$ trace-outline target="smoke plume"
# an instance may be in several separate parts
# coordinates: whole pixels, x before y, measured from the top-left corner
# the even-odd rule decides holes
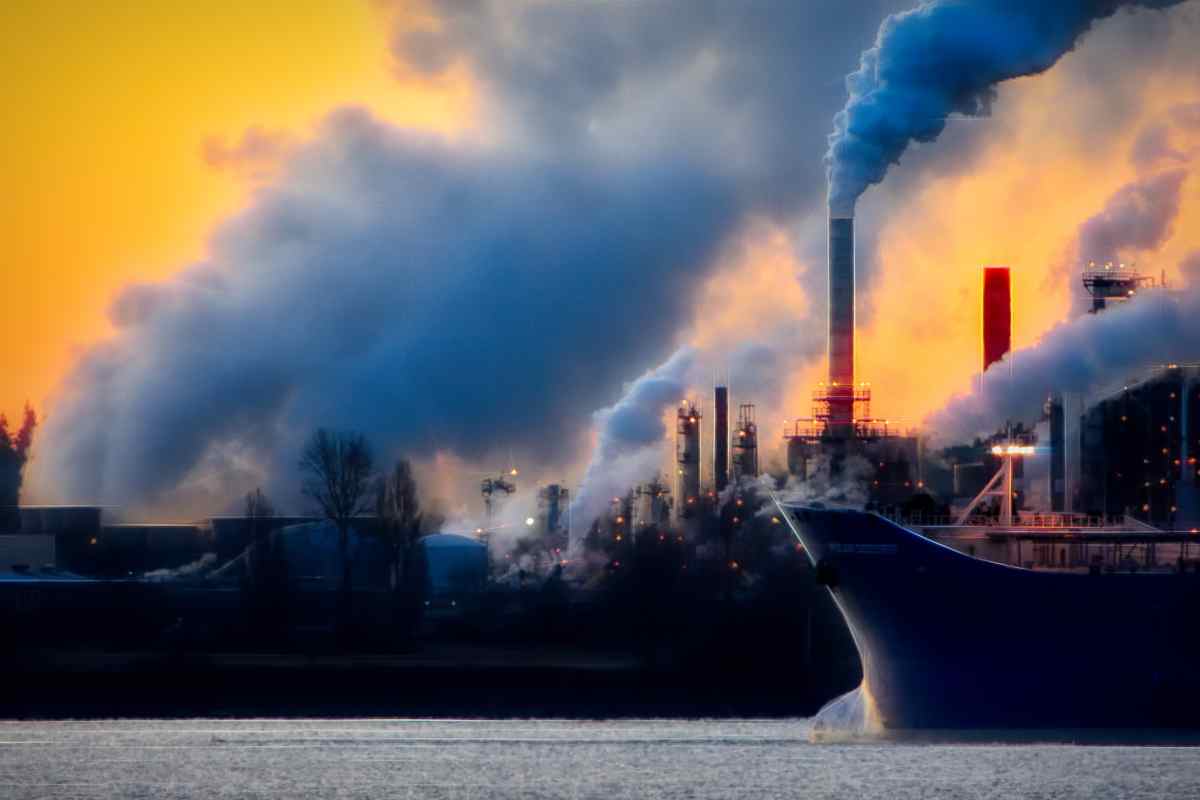
[[[1173,224],[1179,212],[1181,190],[1189,172],[1185,169],[1176,169],[1139,179],[1123,187],[1111,197],[1103,210],[1085,222],[1079,231],[1079,255],[1083,261],[1119,261],[1123,253],[1154,250],[1170,237]]]
[[[930,0],[911,10],[889,16],[880,27],[874,47],[863,53],[859,68],[846,79],[850,97],[835,121],[827,158],[830,211],[838,216],[852,216],[856,201],[869,186],[880,182],[912,142],[933,142],[942,132],[950,114],[977,116],[988,113],[998,82],[1046,71],[1071,49],[1096,21],[1111,16],[1123,7],[1168,8],[1183,0],[980,0],[973,2]]]
[[[1089,398],[1157,364],[1194,360],[1200,337],[1200,287],[1192,270],[1200,254],[1192,253],[1178,266],[1187,284],[1181,290],[1147,292],[1098,314],[1081,315],[1049,330],[1035,346],[1006,355],[1013,368],[988,369],[971,395],[956,397],[927,420],[928,427],[949,441],[961,441],[992,432],[1007,420],[1031,423],[1039,417],[1042,403],[1051,392],[1065,392]],[[1082,223],[1077,233],[1077,254],[1082,260],[1113,261],[1128,253],[1157,251],[1169,241],[1180,214],[1182,188],[1190,175],[1191,163],[1185,158],[1183,167],[1139,176],[1110,195],[1103,209]],[[1166,122],[1153,124],[1148,130],[1162,128],[1170,133],[1172,120],[1178,124],[1178,109],[1171,109]],[[1145,165],[1144,152],[1136,143],[1129,157],[1135,165]],[[1074,279],[1079,265],[1074,265],[1069,274]]]
[[[954,399],[925,422],[947,442],[963,441],[995,431],[1005,420],[1032,422],[1038,418],[1043,401],[1052,392],[1065,392],[1094,399],[1105,390],[1119,388],[1116,382],[1135,378],[1153,365],[1194,360],[1200,336],[1200,291],[1193,287],[1182,293],[1152,292],[1098,314],[1083,315],[1052,329],[1039,344],[1007,356],[1015,360],[1011,377],[1007,369],[992,369],[983,374],[978,391]]]
[[[316,426],[363,431],[383,456],[450,454],[468,464],[515,460],[556,472],[580,460],[594,410],[615,403],[625,380],[668,357],[724,247],[754,217],[791,229],[805,212],[820,207],[823,183],[819,160],[824,125],[841,100],[827,76],[845,71],[845,56],[865,46],[877,21],[897,0],[863,0],[837,8],[780,2],[742,10],[716,0],[657,4],[433,3],[437,33],[396,37],[395,57],[423,74],[463,63],[479,86],[481,136],[448,142],[385,124],[363,110],[341,109],[328,116],[309,138],[274,147],[260,132],[206,154],[219,167],[279,154],[279,174],[260,187],[249,207],[217,228],[205,260],[160,283],[129,286],[111,306],[116,335],[84,352],[53,398],[32,476],[39,500],[122,505],[183,515],[212,512],[260,484],[286,504],[294,500],[297,445]],[[823,47],[796,48],[799,36],[821,36]]]
[[[598,439],[580,489],[571,504],[571,516],[587,524],[601,515],[612,497],[622,495],[633,485],[653,478],[662,463],[662,444],[666,433],[663,416],[671,406],[681,401],[688,386],[687,373],[694,363],[695,353],[686,347],[677,352],[663,364],[636,380],[618,403],[595,414]]]

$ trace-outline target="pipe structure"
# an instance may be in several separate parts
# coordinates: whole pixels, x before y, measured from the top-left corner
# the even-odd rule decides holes
[[[1065,488],[1066,472],[1065,449],[1065,416],[1062,395],[1053,395],[1049,400],[1047,406],[1050,434],[1050,487],[1051,511],[1062,512],[1066,510],[1066,495]]]
[[[676,443],[677,488],[676,499],[676,513],[680,518],[693,516],[699,511],[701,454],[700,447],[701,413],[694,403],[684,402],[677,411]]]
[[[829,425],[831,435],[848,436],[853,432],[855,301],[854,291],[855,271],[853,217],[831,216],[829,222],[829,326],[828,349],[829,371]]]
[[[723,491],[728,483],[729,457],[729,402],[728,387],[718,385],[715,389],[714,438],[714,480],[716,491]]]

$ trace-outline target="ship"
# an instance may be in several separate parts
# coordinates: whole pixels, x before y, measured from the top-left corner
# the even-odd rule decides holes
[[[1196,727],[1198,706],[1196,676],[1200,645],[1194,626],[1200,603],[1200,538],[1195,532],[1174,532],[1047,514],[1005,525],[907,525],[872,511],[785,502],[775,501],[849,627],[861,659],[864,679],[853,696],[869,727],[890,730],[929,729]]]

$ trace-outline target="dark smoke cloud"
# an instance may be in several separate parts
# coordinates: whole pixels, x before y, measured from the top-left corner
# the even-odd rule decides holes
[[[543,145],[572,147],[582,140],[610,153],[658,147],[718,165],[737,175],[739,187],[769,209],[787,215],[799,204],[808,209],[819,207],[822,197],[812,189],[822,184],[826,121],[845,99],[840,78],[853,64],[854,56],[870,42],[881,18],[911,4],[911,0],[880,0],[785,2],[778,0],[661,0],[637,3],[584,0],[563,3],[487,0],[466,4],[452,0],[434,0],[441,25],[437,32],[400,33],[393,48],[397,58],[435,74],[461,58],[488,88],[492,114],[504,130],[535,130]]]
[[[970,3],[953,0],[930,0],[911,10],[888,17],[879,30],[875,46],[863,53],[859,69],[847,78],[850,98],[836,117],[828,154],[830,208],[835,214],[852,215],[856,201],[869,186],[879,183],[912,142],[930,142],[938,138],[951,114],[978,116],[989,112],[998,82],[1043,72],[1056,63],[1097,20],[1110,16],[1124,6],[1167,8],[1183,0],[1020,0],[980,0]]]
[[[619,386],[629,365],[656,359],[686,313],[696,273],[701,275],[738,219],[732,188],[701,165],[665,160],[602,167],[585,161],[470,154],[384,126],[361,112],[346,111],[329,118],[315,144],[295,159],[286,177],[214,238],[211,261],[166,284],[132,287],[115,302],[111,318],[122,326],[116,339],[92,350],[77,366],[54,410],[38,468],[66,498],[121,503],[152,500],[188,481],[190,472],[216,451],[237,447],[228,458],[256,463],[270,474],[291,475],[295,441],[315,424],[367,430],[382,450],[444,448],[477,459],[502,442],[540,459],[560,457],[586,426],[592,410]]]
[[[614,403],[625,379],[668,357],[690,315],[693,296],[731,239],[752,215],[787,223],[819,204],[821,123],[841,101],[834,77],[869,39],[876,19],[896,6],[883,0],[808,4],[765,2],[741,6],[677,1],[654,4],[447,3],[436,5],[440,34],[398,39],[397,53],[428,73],[463,59],[480,84],[489,147],[445,143],[399,130],[354,111],[335,112],[318,130],[313,142],[289,154],[279,178],[260,189],[251,208],[220,227],[208,260],[165,283],[130,287],[111,307],[118,335],[86,352],[59,390],[36,463],[39,498],[175,508],[190,497],[199,511],[246,492],[248,482],[266,481],[276,496],[292,497],[296,444],[316,425],[364,430],[382,453],[448,450],[469,461],[501,453],[561,467],[579,457],[594,410]],[[273,149],[257,132],[239,144],[209,147],[210,160],[222,165]],[[820,47],[797,47],[814,36]]]
[[[86,351],[60,389],[33,464],[38,499],[105,503],[213,510],[260,482],[284,501],[294,493],[295,448],[315,425],[364,430],[383,455],[449,450],[463,459],[507,463],[511,455],[561,469],[583,454],[594,409],[617,406],[627,379],[670,359],[693,312],[693,295],[749,221],[762,219],[800,231],[798,249],[820,264],[825,232],[805,215],[824,213],[826,123],[845,99],[840,80],[886,16],[905,1],[663,0],[657,3],[448,1],[434,4],[436,33],[396,35],[395,56],[428,75],[462,61],[479,84],[483,146],[448,143],[397,129],[352,110],[332,114],[307,146],[289,149],[278,177],[260,189],[251,207],[219,228],[208,259],[164,283],[129,287],[110,309],[118,335]],[[798,331],[781,324],[778,336],[751,337],[716,354],[741,354],[733,381],[775,391],[765,380],[824,347],[820,327]],[[872,220],[860,226],[860,277],[872,272]],[[812,273],[813,319],[823,318],[824,273]]]
[[[1185,169],[1176,169],[1137,180],[1123,187],[1111,197],[1103,210],[1082,224],[1079,234],[1079,254],[1082,260],[1100,262],[1119,261],[1126,252],[1154,250],[1161,246],[1170,236],[1179,211],[1182,186],[1190,173]]]

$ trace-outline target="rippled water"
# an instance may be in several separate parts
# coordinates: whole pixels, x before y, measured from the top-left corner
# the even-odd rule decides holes
[[[807,720],[580,721],[349,720],[218,720],[43,722],[0,722],[0,798],[248,798],[252,797],[519,798],[808,798],[1141,798],[1200,797],[1200,749],[1164,746],[1091,746],[1041,743],[999,744],[977,735],[969,742],[880,740],[813,744]]]

